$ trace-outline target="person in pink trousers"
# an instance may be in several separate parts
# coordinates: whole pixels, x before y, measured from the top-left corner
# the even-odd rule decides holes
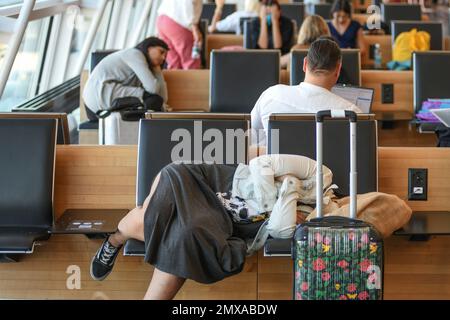
[[[167,56],[168,69],[197,69],[201,67],[201,62],[200,55],[197,54],[201,47],[202,41],[202,35],[199,28],[199,22],[203,5],[201,0],[163,0],[158,10],[158,16],[156,24],[158,31],[159,37],[167,43],[170,49]],[[194,45],[196,47],[193,52]]]

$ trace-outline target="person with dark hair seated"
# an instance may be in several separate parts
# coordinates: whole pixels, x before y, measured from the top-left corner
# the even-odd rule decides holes
[[[331,9],[332,20],[328,24],[330,30],[331,36],[333,36],[341,48],[359,48],[362,56],[366,54],[366,46],[362,27],[359,22],[351,19],[351,6],[348,0],[335,0]]]
[[[281,8],[277,0],[262,0],[260,10],[260,14],[259,19],[252,20],[252,39],[257,39],[254,49],[279,49],[282,54],[287,54],[291,48],[294,30],[292,21],[288,18],[282,15]]]
[[[259,141],[252,141],[265,146],[269,119],[271,113],[316,113],[321,110],[349,110],[357,112],[362,112],[356,105],[338,96],[331,92],[332,87],[336,84],[341,75],[342,59],[341,50],[332,37],[321,37],[310,45],[307,56],[304,60],[303,65],[303,70],[305,73],[305,79],[298,86],[276,85],[271,87],[264,91],[256,103],[251,113],[252,129],[256,130],[265,129],[266,135],[253,135],[254,139],[259,136]],[[292,65],[292,69],[298,67]]]
[[[96,66],[90,75],[83,91],[83,99],[86,106],[87,115],[90,120],[98,120],[96,115],[98,111],[111,109],[117,99],[128,97],[135,97],[142,103],[147,110],[163,111],[165,103],[167,103],[167,87],[161,70],[166,58],[169,47],[165,42],[155,37],[151,37],[144,40],[135,47],[118,51],[107,56]]]

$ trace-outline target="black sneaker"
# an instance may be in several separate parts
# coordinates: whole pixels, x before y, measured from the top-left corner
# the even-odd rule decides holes
[[[107,277],[112,270],[117,256],[121,249],[122,245],[118,247],[115,247],[108,242],[108,239],[106,239],[93,258],[91,262],[90,272],[91,276],[94,280],[102,281]]]

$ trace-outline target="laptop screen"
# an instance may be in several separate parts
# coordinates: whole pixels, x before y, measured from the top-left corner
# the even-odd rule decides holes
[[[432,109],[431,111],[446,127],[450,128],[450,108],[446,108],[448,109]]]
[[[371,113],[371,109],[373,98],[374,90],[371,88],[365,88],[354,86],[349,86],[337,85],[332,88],[332,92],[337,95],[349,101],[354,104],[361,109],[362,113]]]

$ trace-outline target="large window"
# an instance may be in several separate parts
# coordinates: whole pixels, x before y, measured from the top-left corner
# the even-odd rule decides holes
[[[126,35],[127,40],[126,47],[134,46],[136,44],[129,41],[133,39],[133,33],[134,33],[136,29],[145,4],[145,0],[135,0],[134,2],[133,0],[133,5],[128,23],[127,30],[127,37]],[[143,39],[145,29],[144,27],[142,32],[141,32],[139,40]]]
[[[18,4],[23,2],[23,0],[4,0],[0,1],[0,7],[4,7],[12,5]]]
[[[46,60],[45,70],[42,81],[42,90],[45,91],[52,88],[77,75],[80,56],[86,37],[96,12],[96,8],[81,8],[73,6],[63,14],[55,15],[54,27],[51,34],[49,48]],[[111,3],[108,4],[96,34],[91,50],[95,50],[104,49],[108,27],[108,23],[111,9]],[[86,60],[86,66],[88,66],[89,56]]]
[[[33,97],[49,90],[76,76],[79,70],[80,57],[89,31],[101,1],[97,0],[37,0],[16,57],[3,94],[0,98],[0,111],[7,111]],[[138,42],[153,32],[156,9],[161,0],[112,0],[107,2],[104,13],[90,50],[115,49],[121,49],[135,45],[135,33],[147,1],[152,1],[152,13],[142,30]],[[19,14],[23,1],[13,0],[0,0],[0,15],[16,18]],[[0,67],[6,55],[11,34],[0,31]],[[88,55],[84,66],[86,70],[89,65],[90,55]]]
[[[43,56],[49,25],[50,17],[29,22],[18,53],[15,59],[14,64],[8,79],[4,92],[0,101],[0,111],[8,111],[18,104],[36,95],[39,77],[40,75]],[[0,44],[0,58],[5,55],[7,48],[7,42]]]

